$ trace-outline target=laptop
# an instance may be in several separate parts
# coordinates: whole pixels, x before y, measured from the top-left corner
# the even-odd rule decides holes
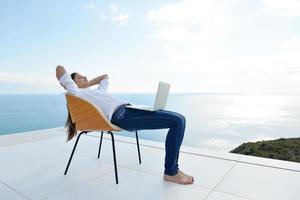
[[[169,93],[170,88],[170,84],[165,82],[160,81],[158,87],[158,89],[156,95],[155,102],[153,107],[144,105],[136,105],[138,104],[132,105],[126,105],[126,107],[134,109],[136,109],[148,111],[154,111],[161,110],[165,109],[166,104],[168,95]]]

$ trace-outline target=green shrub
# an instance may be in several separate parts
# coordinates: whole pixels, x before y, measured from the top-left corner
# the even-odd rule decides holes
[[[280,139],[265,141],[252,142],[244,143],[239,146],[231,151],[229,152],[231,153],[235,153],[247,155],[251,155],[260,157],[276,159],[283,160],[298,162],[300,162],[300,138],[280,138]]]

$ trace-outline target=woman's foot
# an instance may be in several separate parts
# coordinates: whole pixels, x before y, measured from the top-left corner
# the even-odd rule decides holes
[[[173,182],[181,184],[193,184],[194,180],[195,179],[191,176],[185,174],[181,171],[179,169],[177,174],[172,176],[164,174],[164,180],[167,181]]]
[[[190,176],[191,175],[186,174],[180,170],[179,171],[178,169],[179,173],[185,174],[184,175],[189,177],[192,178],[193,182],[194,181],[194,177]]]

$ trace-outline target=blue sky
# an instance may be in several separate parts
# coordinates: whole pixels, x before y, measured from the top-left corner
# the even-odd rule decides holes
[[[156,92],[158,81],[162,80],[171,83],[171,92],[189,92],[283,94],[300,94],[300,60],[298,59],[300,51],[300,0],[288,0],[284,1],[276,0],[218,0],[206,1],[198,0],[154,1],[54,1],[0,1],[0,24],[1,28],[0,47],[0,93],[59,93],[63,90],[56,80],[54,72],[56,64],[64,65],[69,72],[77,71],[91,78],[106,73],[110,76],[109,92]]]

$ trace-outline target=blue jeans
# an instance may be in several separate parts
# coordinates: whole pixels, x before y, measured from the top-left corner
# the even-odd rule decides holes
[[[152,129],[160,129],[169,128],[165,142],[165,162],[164,166],[165,168],[164,173],[168,175],[173,175],[177,174],[178,170],[178,162],[180,146],[181,146],[184,135],[185,129],[185,117],[178,113],[166,110],[151,111],[147,111],[129,108],[124,105],[120,105],[114,112],[112,116],[111,123],[125,130],[130,131]]]

